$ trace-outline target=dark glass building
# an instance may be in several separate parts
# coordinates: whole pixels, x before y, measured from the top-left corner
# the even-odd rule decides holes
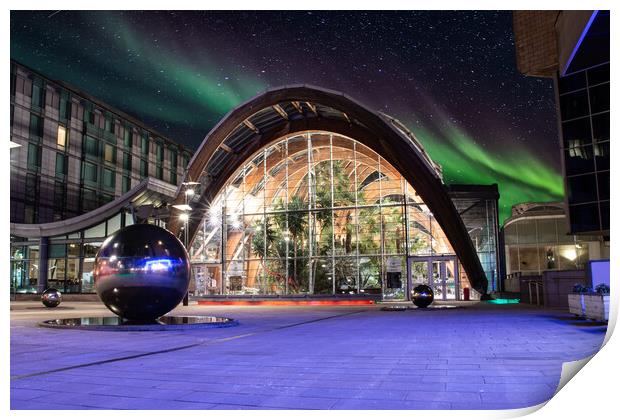
[[[599,235],[602,247],[609,241],[610,193],[610,42],[609,11],[596,10],[592,11],[518,11],[514,13],[514,28],[518,69],[525,75],[553,78],[555,84],[559,137],[559,147],[565,184],[565,203],[569,234]],[[609,257],[602,252],[597,252],[593,259]]]

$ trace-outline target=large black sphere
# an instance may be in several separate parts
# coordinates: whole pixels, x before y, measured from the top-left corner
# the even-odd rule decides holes
[[[187,292],[190,280],[190,269],[188,255],[182,243],[170,232],[154,225],[144,224],[136,224],[124,228],[114,233],[104,241],[95,258],[94,279],[95,290],[102,301],[111,311],[123,318],[131,320],[153,320],[167,313],[179,304]]]
[[[432,288],[429,286],[424,284],[420,284],[415,286],[413,290],[412,297],[412,301],[417,307],[424,308],[429,306],[433,302],[434,298],[434,294]]]
[[[62,302],[62,295],[57,289],[53,288],[48,288],[42,293],[41,298],[42,303],[47,307],[51,308],[56,307]]]

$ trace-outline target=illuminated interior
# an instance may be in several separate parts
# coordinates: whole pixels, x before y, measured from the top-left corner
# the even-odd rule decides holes
[[[294,133],[271,143],[247,160],[228,181],[206,210],[190,248],[197,294],[305,294],[324,295],[365,293],[382,295],[386,298],[404,298],[407,281],[407,256],[421,258],[409,261],[413,280],[428,283],[430,276],[440,297],[457,298],[462,288],[470,286],[458,264],[451,245],[430,211],[414,190],[396,170],[378,154],[355,140],[335,133],[311,131]],[[438,256],[438,261],[424,260],[429,256]]]

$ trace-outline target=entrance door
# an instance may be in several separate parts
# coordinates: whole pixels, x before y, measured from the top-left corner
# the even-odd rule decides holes
[[[455,256],[432,257],[410,257],[408,274],[409,292],[418,284],[425,284],[430,286],[433,290],[435,295],[435,299],[442,300],[455,300],[459,298],[458,285],[457,260]]]

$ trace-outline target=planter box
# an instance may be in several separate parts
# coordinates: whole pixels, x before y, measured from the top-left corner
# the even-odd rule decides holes
[[[576,294],[570,293],[572,294],[568,294],[568,304],[570,313],[579,316],[585,316],[585,307],[584,296],[586,295],[580,294]]]
[[[585,310],[585,314],[586,318],[591,319],[602,321],[608,321],[609,315],[609,295],[589,294],[584,296]]]

